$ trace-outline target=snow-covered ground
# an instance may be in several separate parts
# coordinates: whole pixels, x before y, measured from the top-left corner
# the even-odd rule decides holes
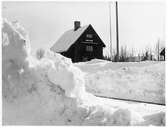
[[[79,68],[86,73],[85,79],[86,81],[86,90],[94,94],[104,96],[118,98],[135,100],[165,104],[165,62],[153,62],[149,61],[143,62],[128,62],[120,63],[112,62],[108,62],[101,60],[93,60],[86,63],[82,63],[76,64]]]
[[[27,34],[26,34],[24,29],[18,24],[12,24],[6,20],[3,21],[2,36],[2,93],[3,111],[2,109],[3,117],[3,125],[165,125],[165,107],[156,105],[146,104],[130,103],[108,99],[99,98],[90,93],[85,90],[85,84],[87,84],[87,80],[85,83],[85,74],[68,59],[58,54],[54,54],[53,52],[46,52],[44,59],[39,60],[32,56],[30,52],[30,45]],[[94,71],[93,67],[91,71]]]

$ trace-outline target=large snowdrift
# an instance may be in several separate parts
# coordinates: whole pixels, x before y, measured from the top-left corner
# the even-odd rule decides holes
[[[27,34],[21,26],[17,24],[17,25],[11,23],[6,20],[3,21],[2,36],[3,41],[2,44],[2,72],[3,116],[3,124],[6,125],[151,125],[149,124],[158,125],[165,125],[164,118],[164,108],[160,107],[150,110],[153,115],[149,113],[142,114],[138,109],[135,109],[136,105],[133,105],[121,102],[116,102],[112,100],[105,100],[94,96],[90,94],[85,91],[85,86],[84,73],[78,68],[74,66],[70,60],[60,55],[49,52],[47,54],[43,59],[39,60],[33,57],[30,53],[30,46]],[[140,105],[144,110],[145,105]],[[148,107],[152,107],[151,105]],[[153,120],[154,122],[150,121]]]

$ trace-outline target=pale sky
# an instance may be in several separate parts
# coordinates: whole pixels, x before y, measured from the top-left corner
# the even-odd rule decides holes
[[[109,27],[109,9],[108,2],[61,2],[48,2],[3,2],[2,7],[2,17],[6,18],[11,21],[18,20],[25,28],[29,33],[31,43],[32,51],[35,52],[39,48],[49,49],[65,31],[73,28],[73,21],[77,20],[81,21],[81,26],[91,24],[104,42],[108,46],[104,51],[106,55],[109,51]],[[138,51],[144,50],[147,47],[153,47],[159,38],[163,43],[165,39],[165,7],[164,3],[160,2],[126,2],[119,1],[119,9],[119,32],[120,46],[127,46],[127,48],[131,50],[132,48]],[[115,49],[116,40],[115,42],[116,35],[115,32],[115,5],[114,1],[111,5],[111,10],[112,48]]]

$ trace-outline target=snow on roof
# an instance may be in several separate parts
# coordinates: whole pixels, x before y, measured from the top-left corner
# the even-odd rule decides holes
[[[69,30],[64,33],[58,40],[51,48],[52,51],[57,52],[62,52],[68,50],[69,47],[74,43],[75,43],[75,42],[81,35],[88,27],[90,25],[86,25],[86,26],[81,27],[75,31],[74,30],[74,29]]]

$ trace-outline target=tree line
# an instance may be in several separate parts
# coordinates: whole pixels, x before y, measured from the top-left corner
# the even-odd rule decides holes
[[[142,52],[137,54],[136,56],[135,51],[133,48],[130,50],[127,49],[127,46],[122,46],[120,47],[119,58],[118,62],[133,62],[148,61],[146,60],[152,61],[156,61],[165,60],[163,59],[165,58],[161,59],[160,54],[161,50],[165,47],[164,46],[160,46],[160,40],[158,40],[155,46],[153,47],[155,48],[148,48],[148,47],[143,50]],[[116,50],[113,50],[112,55],[111,57],[106,56],[105,55],[103,59],[106,60],[112,61],[115,62],[117,61],[117,55]]]

